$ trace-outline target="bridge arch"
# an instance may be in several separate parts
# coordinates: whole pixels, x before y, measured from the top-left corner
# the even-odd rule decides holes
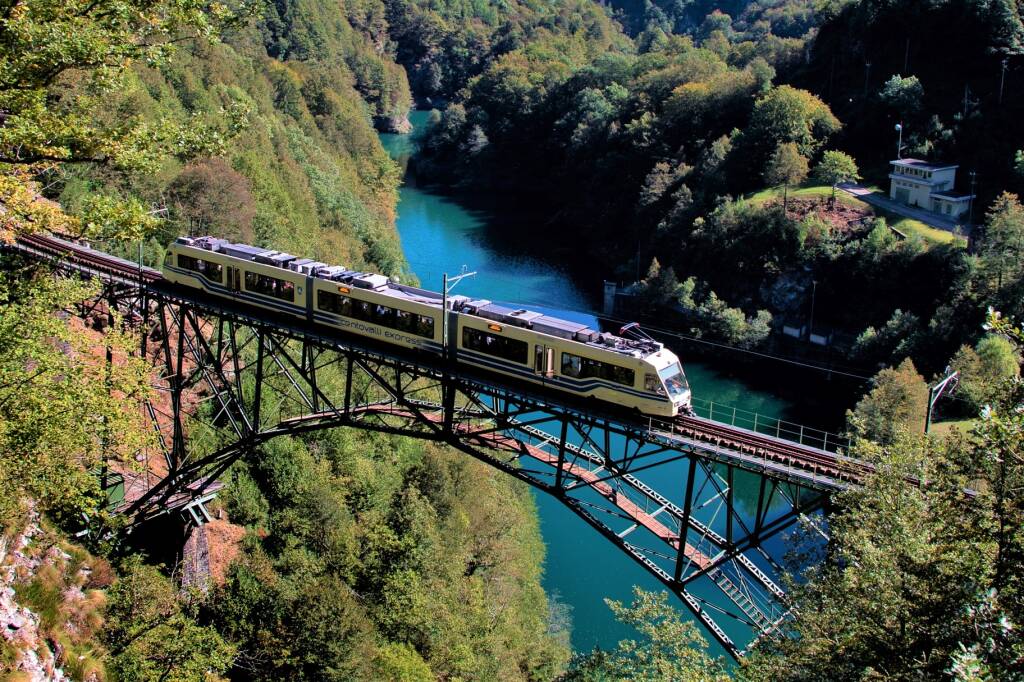
[[[33,236],[14,246],[31,257],[49,260],[68,275],[96,277],[103,285],[95,300],[83,304],[82,314],[121,315],[142,332],[139,353],[148,356],[159,371],[159,387],[170,399],[146,405],[166,463],[166,474],[129,499],[121,510],[139,524],[171,509],[200,511],[220,475],[238,458],[253,456],[268,439],[345,426],[442,442],[552,495],[658,579],[685,604],[710,635],[735,657],[744,648],[726,631],[739,622],[752,638],[778,635],[788,615],[785,594],[777,583],[778,568],[761,545],[826,503],[829,496],[865,474],[866,464],[698,418],[668,422],[607,411],[591,403],[582,404],[437,360],[406,352],[171,285],[156,272],[78,245]],[[186,395],[197,390],[212,407],[208,425],[219,434],[220,447],[204,453],[188,447]],[[739,476],[756,477],[757,499],[738,499],[735,482]],[[642,479],[653,471],[670,472],[668,489],[659,490]],[[702,596],[710,590],[722,596],[719,603]]]

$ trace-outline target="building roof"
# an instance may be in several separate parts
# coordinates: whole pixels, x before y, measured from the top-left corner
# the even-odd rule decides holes
[[[975,195],[966,192],[948,191],[941,192],[934,192],[930,194],[933,197],[959,202],[966,201],[975,198]]]
[[[931,163],[923,160],[911,158],[904,158],[890,161],[892,164],[932,171],[958,168],[958,165],[953,164]]]

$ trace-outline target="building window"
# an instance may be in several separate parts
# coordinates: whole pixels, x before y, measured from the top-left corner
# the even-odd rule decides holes
[[[258,273],[247,271],[245,274],[245,289],[248,291],[277,298],[289,302],[294,302],[295,288],[294,284],[289,281],[271,277]]]
[[[598,361],[568,353],[562,352],[561,374],[576,378],[598,378],[633,387],[635,380],[635,371],[617,365]]]
[[[223,268],[221,264],[196,258],[182,254],[177,255],[178,267],[184,269],[198,273],[204,276],[210,281],[218,283],[222,283],[223,279]]]
[[[523,364],[527,364],[529,345],[525,342],[467,327],[463,329],[462,343],[464,348]]]

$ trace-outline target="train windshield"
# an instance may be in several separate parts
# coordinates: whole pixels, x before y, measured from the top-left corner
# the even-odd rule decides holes
[[[663,381],[670,397],[675,398],[683,397],[689,393],[688,382],[678,362],[659,370],[659,375]]]

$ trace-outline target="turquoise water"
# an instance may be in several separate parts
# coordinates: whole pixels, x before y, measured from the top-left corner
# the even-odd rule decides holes
[[[440,290],[443,274],[456,275],[464,268],[477,274],[460,282],[454,292],[505,302],[516,303],[596,325],[596,317],[583,311],[596,309],[597,303],[585,288],[596,289],[598,282],[578,283],[556,265],[533,257],[514,255],[498,246],[486,231],[496,216],[482,210],[468,208],[457,200],[408,183],[400,189],[397,226],[404,252],[412,269],[425,287]],[[661,590],[660,583],[557,500],[541,492],[534,493],[547,550],[544,586],[552,600],[568,608],[572,624],[572,645],[583,652],[597,646],[610,649],[622,638],[636,637],[633,630],[616,622],[603,599],[629,600],[634,584],[648,590]],[[695,396],[776,417],[786,417],[789,404],[771,394],[753,389],[705,364],[682,357]],[[643,479],[661,492],[677,500],[682,496],[680,482],[685,480],[680,465],[651,470]],[[416,151],[410,136],[381,135],[382,143],[395,159],[403,160]],[[415,127],[426,123],[427,112],[413,112],[411,119]],[[738,639],[744,630],[731,630],[726,622],[727,633]],[[712,600],[722,598],[720,594],[702,594]]]

